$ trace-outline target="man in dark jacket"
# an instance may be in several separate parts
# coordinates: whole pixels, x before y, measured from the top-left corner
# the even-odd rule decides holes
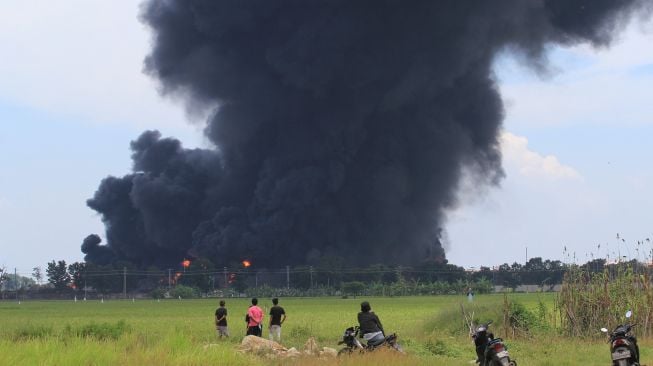
[[[385,338],[383,327],[378,317],[371,309],[369,302],[365,301],[361,303],[361,311],[358,315],[358,319],[361,336],[367,341],[369,345],[377,345],[383,342]]]

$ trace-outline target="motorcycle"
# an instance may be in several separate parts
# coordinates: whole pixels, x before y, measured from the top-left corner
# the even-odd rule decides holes
[[[477,358],[476,363],[478,363],[482,366],[516,366],[517,362],[510,359],[507,349],[501,338],[494,338],[493,333],[488,332],[488,328],[492,321],[489,322],[476,327],[472,335],[476,349]]]
[[[338,353],[338,355],[349,354],[353,353],[355,351],[363,352],[368,351],[372,351],[384,347],[391,348],[403,354],[403,349],[397,342],[397,335],[394,333],[385,337],[381,342],[362,344],[357,338],[360,332],[359,326],[350,327],[345,330],[342,340],[337,345],[346,345]]]
[[[631,332],[632,328],[637,324],[631,324],[627,322],[617,326],[609,335],[610,348],[613,366],[639,366],[639,350],[636,338]],[[632,311],[628,310],[625,315],[627,320],[632,317]],[[602,332],[608,334],[608,328],[601,328]]]

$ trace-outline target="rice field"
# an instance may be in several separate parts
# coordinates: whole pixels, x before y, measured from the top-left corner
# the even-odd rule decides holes
[[[271,365],[279,364],[316,365],[369,365],[384,364],[413,365],[469,365],[474,357],[473,346],[464,327],[460,303],[480,320],[496,320],[495,334],[504,337],[512,356],[522,365],[610,365],[608,344],[597,329],[595,337],[581,339],[564,337],[555,329],[554,294],[513,294],[508,299],[522,303],[526,308],[546,313],[547,326],[516,337],[504,335],[500,320],[504,295],[480,295],[471,304],[462,296],[359,298],[281,298],[280,303],[289,315],[283,327],[282,342],[285,346],[301,349],[308,338],[314,336],[320,346],[336,348],[344,329],[355,324],[360,302],[367,299],[382,321],[387,332],[396,332],[408,355],[371,353],[360,356],[331,359],[270,360],[237,352],[236,348],[245,333],[244,316],[250,299],[226,299],[231,337],[225,340],[216,338],[213,315],[219,299],[178,300],[94,301],[52,301],[0,302],[0,364],[9,365]],[[653,364],[652,341],[640,339],[643,364]],[[265,312],[272,306],[270,299],[258,299]]]

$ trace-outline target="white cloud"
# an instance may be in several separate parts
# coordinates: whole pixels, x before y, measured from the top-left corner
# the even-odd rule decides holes
[[[515,135],[509,132],[502,132],[500,141],[505,164],[512,164],[517,167],[518,172],[523,176],[537,178],[545,178],[553,180],[578,180],[582,179],[581,175],[573,168],[562,164],[555,155],[548,155],[544,156],[529,149],[528,144],[528,138]]]

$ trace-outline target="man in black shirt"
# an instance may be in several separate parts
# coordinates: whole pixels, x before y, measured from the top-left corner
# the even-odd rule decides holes
[[[269,316],[270,314],[269,336],[270,340],[280,342],[281,336],[281,327],[282,323],[286,320],[286,316],[285,311],[281,306],[278,306],[278,298],[272,298],[273,306],[270,310]]]
[[[229,333],[227,325],[227,310],[225,307],[225,301],[221,299],[220,304],[220,308],[216,309],[215,316],[216,332],[217,331],[219,337],[228,337]]]
[[[358,315],[358,319],[361,335],[369,344],[374,345],[381,343],[385,340],[383,327],[378,317],[371,309],[369,302],[365,301],[361,303],[361,311]]]

